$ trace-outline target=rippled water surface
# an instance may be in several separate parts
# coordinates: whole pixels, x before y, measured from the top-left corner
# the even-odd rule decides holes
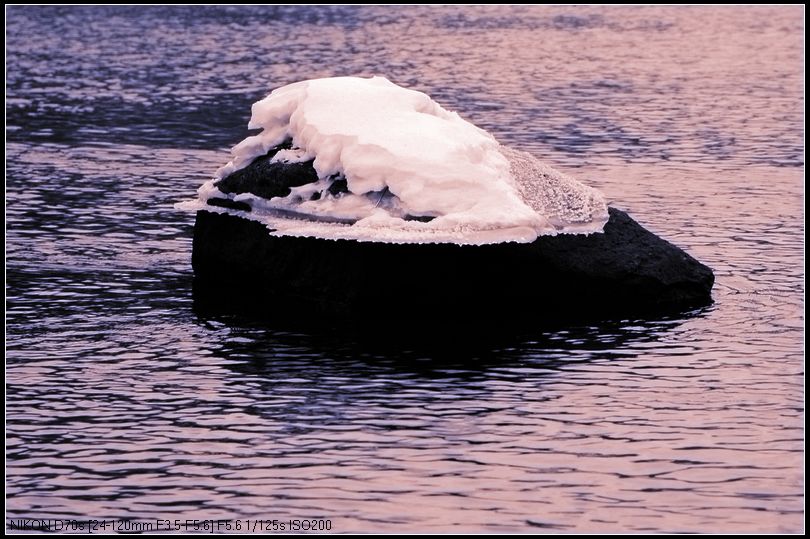
[[[803,7],[577,8],[480,7],[476,8],[114,8],[12,7],[7,9],[6,345],[7,517],[167,519],[330,518],[333,531],[801,531],[803,527]],[[533,330],[504,327],[498,313],[490,313],[492,333],[438,332],[429,339],[409,329],[317,328],[196,313],[192,300],[190,259],[193,216],[173,209],[227,160],[227,148],[244,136],[251,103],[275,87],[308,77],[380,73],[405,86],[419,89],[496,135],[601,189],[613,203],[716,270],[715,305],[680,317]]]

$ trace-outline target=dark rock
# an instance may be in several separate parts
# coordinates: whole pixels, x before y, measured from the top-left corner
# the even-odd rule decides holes
[[[419,216],[408,214],[409,215],[405,215],[403,219],[406,221],[416,221],[423,222],[425,223],[430,222],[436,218],[433,216]]]
[[[267,154],[256,159],[246,167],[235,172],[215,184],[222,193],[230,194],[251,193],[260,197],[268,199],[276,197],[284,197],[290,194],[292,188],[319,181],[313,165],[313,161],[293,163],[270,162],[273,156],[281,149],[289,149],[291,144],[285,143],[270,150]]]
[[[291,192],[291,188],[304,185],[318,181],[318,176],[313,166],[314,160],[297,163],[270,162],[277,152],[292,147],[289,141],[270,149],[267,154],[256,159],[245,167],[218,181],[215,185],[224,194],[230,196],[245,193],[249,193],[267,199],[278,197],[287,197]],[[212,206],[251,211],[251,205],[245,202],[235,202],[230,198],[211,198],[206,203]],[[326,190],[334,197],[348,192],[347,180],[343,177],[337,175],[331,178],[332,182]],[[323,195],[319,192],[314,192],[309,200],[318,200]]]
[[[344,178],[336,178],[332,183],[328,189],[329,193],[335,196],[342,193],[347,193],[348,189],[347,180]]]
[[[248,203],[241,201],[235,201],[231,199],[219,198],[212,198],[207,200],[207,204],[211,206],[220,207],[237,210],[249,212],[253,209]]]
[[[246,167],[235,172],[216,183],[217,188],[228,197],[247,192],[266,199],[289,196],[291,188],[318,181],[312,160],[300,163],[269,163],[277,152],[291,147],[290,141],[285,143],[273,148],[265,155],[253,161]],[[251,204],[242,201],[237,202],[230,198],[212,198],[207,200],[207,205],[251,212]],[[325,191],[335,197],[349,192],[346,178],[339,174],[329,178],[330,182]],[[430,222],[435,216],[416,216],[411,214],[404,216],[404,220],[411,221]],[[335,218],[331,219],[321,217],[314,220],[328,221],[352,224],[353,220]],[[310,196],[310,200],[319,200],[324,194],[320,192],[315,192]],[[277,210],[278,215],[291,212],[283,210]],[[301,218],[301,215],[290,215],[294,218]],[[387,193],[387,188],[381,197]]]
[[[400,317],[493,320],[520,318],[543,320],[611,318],[636,315],[673,313],[710,304],[713,272],[677,247],[652,234],[620,210],[611,208],[609,221],[602,234],[545,236],[529,244],[506,243],[480,246],[461,246],[453,244],[398,244],[271,236],[263,224],[238,217],[204,211],[197,212],[192,261],[195,273],[195,302],[229,310],[245,308],[311,316],[334,315],[392,319]]]

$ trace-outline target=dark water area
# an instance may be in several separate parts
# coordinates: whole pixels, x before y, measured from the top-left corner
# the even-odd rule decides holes
[[[657,531],[662,532],[799,532],[803,530],[804,348],[804,7],[147,7],[16,7],[7,7],[6,179],[6,518],[109,519],[330,519],[332,531],[513,532]],[[294,324],[267,304],[268,321],[195,310],[190,262],[193,215],[174,209],[228,160],[228,148],[244,137],[251,104],[277,86],[312,77],[376,74],[425,92],[510,145],[526,150],[604,192],[614,205],[716,270],[714,306],[672,317],[536,328],[506,326],[500,313],[481,313],[484,329],[384,327],[386,303],[381,299],[382,326]]]

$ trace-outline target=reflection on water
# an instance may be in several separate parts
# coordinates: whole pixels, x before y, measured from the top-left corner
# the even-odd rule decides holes
[[[803,524],[802,428],[803,222],[802,11],[798,8],[374,8],[352,7],[182,8],[13,8],[8,9],[7,175],[7,515],[14,518],[330,518],[335,531],[801,531]],[[223,148],[243,137],[250,103],[275,86],[313,76],[376,73],[421,90],[495,133],[500,140],[532,151],[600,189],[644,224],[683,247],[716,270],[715,305],[674,319],[613,321],[587,326],[545,328],[500,326],[498,313],[482,313],[480,328],[359,326],[343,320],[320,328],[292,322],[266,305],[269,321],[210,315],[193,309],[190,263],[192,217],[172,209],[227,159]]]

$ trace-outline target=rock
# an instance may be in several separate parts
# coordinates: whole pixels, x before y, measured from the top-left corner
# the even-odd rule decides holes
[[[225,194],[251,193],[263,198],[284,197],[290,194],[290,188],[300,186],[318,181],[318,176],[313,166],[313,160],[297,163],[270,162],[272,158],[280,149],[289,149],[291,145],[289,142],[273,148],[265,155],[257,158],[247,166],[233,173],[216,183],[217,188]]]
[[[216,187],[229,198],[211,198],[207,200],[207,205],[250,212],[252,208],[248,202],[232,200],[234,195],[249,193],[266,199],[289,196],[291,188],[317,182],[318,176],[313,166],[314,160],[295,163],[279,162],[270,162],[279,150],[292,148],[291,140],[270,149],[265,155],[256,159],[245,167],[216,182]],[[347,180],[342,177],[335,177],[325,190],[333,196],[348,192]],[[314,192],[310,200],[317,200],[322,196],[320,192]]]
[[[649,232],[620,210],[610,207],[610,218],[602,234],[542,236],[530,244],[506,243],[477,246],[446,244],[395,244],[298,237],[272,237],[263,224],[231,215],[199,210],[196,217],[192,259],[195,275],[195,300],[198,305],[234,310],[273,311],[314,317],[318,315],[384,319],[427,316],[444,321],[469,319],[498,321],[511,318],[529,318],[538,320],[587,319],[673,313],[710,304],[714,276],[711,270],[675,246]]]
[[[248,212],[252,211],[251,205],[246,202],[240,201],[235,201],[231,199],[227,198],[212,198],[207,201],[207,204],[211,206],[220,207],[237,210]]]

